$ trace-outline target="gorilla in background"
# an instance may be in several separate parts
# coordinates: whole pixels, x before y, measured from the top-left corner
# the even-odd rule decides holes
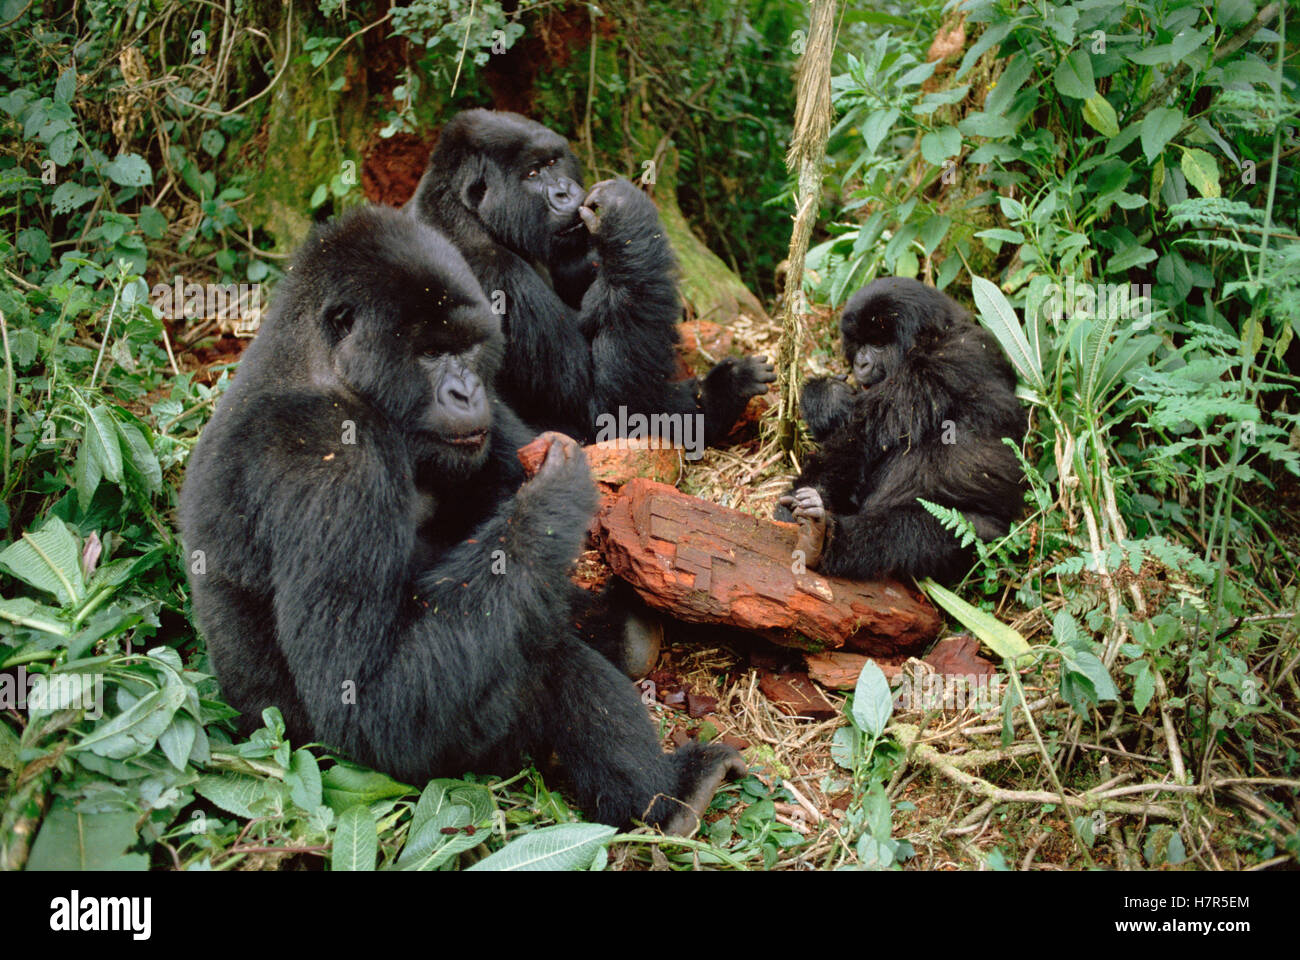
[[[776,519],[799,521],[806,565],[827,574],[858,579],[927,577],[951,583],[969,568],[974,555],[917,502],[918,498],[961,510],[985,541],[1005,535],[1022,508],[1023,476],[1017,459],[1001,438],[1021,439],[1027,430],[1027,418],[1015,395],[1015,373],[996,340],[944,293],[909,278],[880,278],[851,297],[840,320],[844,349],[858,388],[838,378],[816,378],[806,382],[800,399],[803,416],[820,449],[807,460],[791,491],[781,498]]]
[[[587,442],[595,436],[598,414],[629,414],[704,415],[704,443],[714,445],[725,437],[752,396],[763,394],[776,375],[764,357],[724,359],[703,378],[675,382],[680,304],[675,282],[676,264],[653,201],[627,180],[606,180],[585,192],[578,163],[564,138],[540,124],[513,113],[475,109],[457,114],[443,129],[414,196],[405,209],[444,232],[461,251],[489,298],[504,293],[506,359],[496,383],[503,399],[535,427],[563,431]]]
[[[573,440],[555,434],[538,474],[526,482],[515,451],[533,436],[494,395],[492,385],[504,349],[499,327],[465,261],[438,232],[392,209],[363,208],[313,232],[277,292],[273,309],[192,454],[181,500],[181,521],[190,557],[194,609],[225,696],[252,724],[266,706],[277,705],[295,741],[320,741],[415,785],[435,776],[514,772],[527,754],[544,763],[556,754],[581,806],[592,818],[621,827],[636,817],[675,833],[691,830],[722,778],[745,770],[738,753],[724,746],[692,744],[666,755],[634,688],[609,660],[575,637],[571,569],[598,500],[583,454]]]

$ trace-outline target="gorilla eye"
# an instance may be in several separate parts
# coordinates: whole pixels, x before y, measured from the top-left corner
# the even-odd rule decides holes
[[[538,170],[534,169],[529,171],[527,175],[527,179],[532,179],[538,177]]]
[[[552,159],[547,160],[547,166],[552,166],[556,163],[556,159],[554,158],[550,158]]]

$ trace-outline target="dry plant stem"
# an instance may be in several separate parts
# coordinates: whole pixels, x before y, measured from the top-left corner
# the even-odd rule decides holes
[[[799,792],[789,780],[783,779],[782,786],[790,793],[797,803],[808,815],[813,823],[820,823],[823,818],[821,814],[811,802],[800,792]]]
[[[1029,870],[1038,851],[1042,845],[1052,834],[1052,830],[1045,828],[1034,838],[1020,865],[1020,870],[1025,872]]]
[[[788,269],[781,319],[782,328],[777,361],[779,395],[774,434],[776,442],[783,451],[793,452],[798,434],[796,424],[804,325],[800,309],[804,302],[803,281],[806,252],[819,209],[825,152],[831,121],[830,81],[831,61],[835,43],[835,0],[812,0],[807,45],[800,63],[796,106],[791,143],[786,159],[788,169],[797,175],[797,207],[788,254]]]
[[[1172,715],[1167,703],[1169,695],[1162,675],[1153,668],[1155,691],[1171,768],[1176,779],[1183,784],[1187,779],[1185,766]],[[1121,620],[1119,595],[1113,579],[1099,564],[1099,573],[1105,589],[1114,633],[1107,642],[1102,659],[1107,668],[1112,665],[1128,633]],[[1118,515],[1105,452],[1098,439],[1094,438],[1094,444],[1101,466],[1102,500],[1106,510],[1102,518],[1108,519],[1115,534],[1122,537],[1124,526]],[[1099,559],[1103,554],[1101,532],[1091,504],[1085,497],[1081,509],[1087,529],[1090,547]],[[1067,474],[1061,469],[1059,486],[1062,505],[1066,502]],[[1067,456],[1077,451],[1073,436],[1066,432]],[[1076,720],[1072,733],[1072,739],[1076,738],[1082,721]],[[1058,455],[1058,471],[1063,466],[1065,457]],[[1145,612],[1145,602],[1138,596],[1139,609]],[[1055,418],[1058,430],[1066,430],[1065,425]]]
[[[391,9],[382,17],[369,25],[355,31],[347,37],[337,46],[314,72],[313,76],[320,73],[350,41],[389,20],[393,14]]]
[[[1177,818],[1177,810],[1160,804],[1134,803],[1115,800],[1089,792],[1078,796],[1043,790],[1009,790],[997,787],[988,781],[967,772],[963,767],[975,767],[985,763],[1008,759],[1001,751],[973,751],[955,758],[941,753],[931,745],[916,742],[917,728],[908,724],[896,723],[890,725],[889,732],[908,748],[916,744],[915,758],[929,765],[950,780],[990,803],[1062,803],[1069,808],[1086,811],[1100,809],[1110,812],[1173,819]],[[1153,784],[1150,790],[1172,789],[1181,785]],[[1142,792],[1135,787],[1117,789],[1123,793]],[[1201,788],[1188,788],[1196,792]]]
[[[7,491],[11,472],[12,417],[15,392],[15,382],[6,321],[2,310],[0,312],[0,339],[2,339],[6,378],[4,431],[3,470],[3,489]]]

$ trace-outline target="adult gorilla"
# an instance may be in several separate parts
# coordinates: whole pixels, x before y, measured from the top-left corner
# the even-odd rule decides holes
[[[777,509],[776,519],[801,521],[800,544],[807,566],[831,575],[867,579],[888,575],[954,580],[969,567],[973,553],[917,502],[918,497],[962,511],[983,540],[1004,536],[1022,507],[1023,479],[1018,460],[1001,438],[1022,439],[1027,427],[1025,413],[1015,395],[1016,376],[996,340],[947,295],[910,278],[880,278],[852,296],[840,320],[844,350],[858,388],[834,378],[816,378],[804,384],[801,411],[820,449],[805,461],[803,471]]]
[[[722,360],[703,378],[675,382],[680,303],[675,284],[675,260],[651,199],[626,180],[608,180],[584,192],[578,161],[562,137],[538,123],[512,113],[472,110],[458,114],[444,127],[415,194],[406,209],[442,231],[458,246],[495,308],[503,306],[508,352],[497,383],[501,396],[523,417],[539,428],[559,430],[589,441],[595,434],[599,414],[654,415],[704,415],[704,442],[714,445],[725,437],[751,397],[763,393],[776,376],[764,357]]]
[[[533,436],[493,395],[491,386],[503,348],[499,326],[464,260],[438,232],[391,209],[368,207],[315,230],[276,293],[274,307],[193,453],[182,496],[181,521],[190,557],[194,608],[225,696],[252,724],[266,706],[277,705],[295,741],[319,740],[416,785],[433,776],[513,772],[527,753],[542,763],[558,755],[581,807],[594,819],[621,826],[638,817],[675,832],[690,830],[724,775],[745,769],[734,749],[693,744],[666,756],[634,688],[612,663],[574,635],[573,587],[567,578],[594,510],[597,497],[582,452],[570,438],[555,435],[538,475],[525,482],[515,451]]]

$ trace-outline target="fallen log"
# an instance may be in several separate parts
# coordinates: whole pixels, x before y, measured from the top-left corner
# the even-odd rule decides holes
[[[687,495],[665,484],[636,477],[605,502],[597,518],[596,546],[616,575],[628,581],[648,605],[683,620],[734,625],[782,644],[816,652],[844,647],[871,655],[896,656],[912,653],[939,634],[941,617],[922,595],[896,582],[856,582],[798,570],[793,557],[798,525],[765,520]]]

